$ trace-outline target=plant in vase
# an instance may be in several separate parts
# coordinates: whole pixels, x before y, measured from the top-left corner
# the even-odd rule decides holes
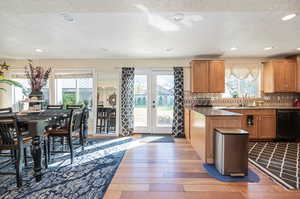
[[[15,86],[23,89],[23,92],[25,92],[25,90],[22,85],[22,84],[19,83],[19,82],[7,79],[5,76],[5,71],[8,71],[10,66],[6,64],[5,60],[0,66],[0,84],[5,84],[11,86]],[[6,89],[1,87],[0,86],[0,91],[6,91]]]
[[[41,94],[41,91],[43,87],[47,85],[47,82],[49,78],[51,72],[51,68],[50,67],[46,69],[44,67],[40,66],[33,66],[32,61],[33,60],[28,60],[29,62],[28,66],[25,67],[25,73],[30,85],[31,89],[31,94],[29,95],[36,95]]]
[[[42,88],[47,85],[47,82],[49,78],[51,72],[51,68],[45,68],[41,66],[33,66],[32,61],[33,60],[27,60],[29,61],[28,66],[25,67],[25,73],[28,80],[31,88],[31,92],[29,96],[29,110],[35,111],[39,111],[42,109],[43,105],[43,97]]]

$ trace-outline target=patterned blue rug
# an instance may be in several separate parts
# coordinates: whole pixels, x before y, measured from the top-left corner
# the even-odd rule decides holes
[[[23,199],[48,198],[55,199],[70,198],[103,198],[104,195],[126,151],[130,145],[132,138],[120,138],[116,139],[89,139],[84,151],[81,151],[81,147],[77,146],[75,150],[74,162],[71,166],[70,161],[70,153],[60,153],[51,156],[52,158],[49,164],[49,168],[44,170],[42,182],[36,183],[32,175],[32,162],[30,162],[28,168],[24,168],[23,181],[23,185],[20,189],[16,187],[16,179],[14,175],[0,175],[0,198],[10,199],[11,198]],[[5,169],[9,170],[13,167],[11,163],[5,168],[1,168],[2,173]],[[0,157],[0,164],[6,161],[8,159]]]

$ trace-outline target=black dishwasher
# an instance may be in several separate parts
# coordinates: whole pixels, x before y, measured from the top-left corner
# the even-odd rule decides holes
[[[277,134],[276,138],[279,140],[284,140],[291,141],[298,140],[300,137],[300,110],[285,109],[283,110],[278,110],[277,113]]]

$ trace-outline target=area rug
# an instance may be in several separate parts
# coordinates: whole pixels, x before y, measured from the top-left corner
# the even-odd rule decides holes
[[[214,164],[203,164],[203,166],[206,170],[210,176],[220,181],[225,182],[256,182],[256,183],[260,181],[260,179],[258,175],[253,171],[250,169],[248,169],[248,175],[243,177],[237,177],[225,176],[220,173],[219,173]]]
[[[84,151],[78,146],[75,150],[74,163],[70,164],[70,153],[63,153],[52,155],[52,159],[47,170],[43,170],[44,174],[41,182],[36,183],[32,175],[32,161],[29,165],[30,168],[24,169],[23,181],[23,185],[20,189],[16,187],[16,179],[14,175],[0,175],[0,198],[10,199],[11,198],[24,199],[47,198],[56,199],[69,198],[67,199],[78,198],[103,198],[107,188],[111,181],[123,157],[126,150],[131,144],[131,138],[119,138],[115,139],[89,139]],[[0,158],[0,166],[2,161],[6,161],[5,158]]]
[[[290,189],[299,189],[299,181],[300,159],[300,143],[292,142],[249,142],[249,161],[262,171],[268,175],[277,182],[284,186],[285,188]]]
[[[168,135],[143,135],[142,137],[144,140],[149,142],[150,143],[173,143],[175,142],[173,137]]]

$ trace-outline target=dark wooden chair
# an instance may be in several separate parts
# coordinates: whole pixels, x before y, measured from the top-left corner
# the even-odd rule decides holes
[[[12,113],[12,108],[10,107],[8,108],[1,108],[0,110],[0,114]]]
[[[74,105],[76,104],[72,105],[68,105],[67,104],[66,109],[81,109],[85,106],[83,104],[79,105]]]
[[[86,108],[83,109],[83,110],[81,122],[81,128],[79,134],[80,132],[80,143],[82,147],[82,150],[84,150],[84,146],[88,135],[88,121],[87,123],[89,116],[89,110]]]
[[[106,132],[107,134],[107,129],[109,116],[110,108],[104,107],[99,107],[98,105],[97,112],[97,125],[96,127],[98,131],[99,129],[100,135],[102,132]]]
[[[53,122],[48,128],[52,129],[56,129],[61,128],[64,124],[65,126],[65,122],[67,121],[60,121],[53,124]],[[47,110],[61,110],[63,109],[63,105],[47,105]],[[64,144],[64,138],[61,138],[61,143]],[[53,146],[56,145],[54,144],[55,140],[53,138]]]
[[[108,131],[116,131],[116,110],[115,108],[111,108],[108,115]]]
[[[82,109],[77,109],[79,110],[73,109],[71,111],[70,118],[68,124],[66,128],[48,130],[46,133],[48,137],[49,142],[52,137],[53,140],[56,136],[57,137],[67,138],[70,151],[71,155],[71,163],[73,163],[74,156],[73,151],[73,147],[72,136],[76,133],[80,133],[82,127],[81,122],[82,124],[82,117],[83,113]],[[53,153],[65,153],[65,151],[53,151]],[[49,149],[49,157],[51,154],[50,147],[48,147]]]
[[[48,105],[47,108],[49,110],[59,110],[63,109],[63,105]]]
[[[24,132],[21,132],[19,127],[19,123],[15,114],[8,116],[0,116],[0,150],[7,150],[11,151],[11,154],[13,154],[13,158],[16,170],[16,173],[0,173],[3,174],[7,174],[5,175],[14,174],[16,175],[17,185],[18,187],[22,186],[22,176],[23,164],[24,162],[26,167],[27,165],[26,150],[31,144],[32,140],[32,138],[28,136],[24,136]],[[48,167],[47,148],[47,141],[45,140],[44,144],[45,166]]]
[[[109,107],[99,107],[98,105],[97,112],[97,130],[101,131],[100,132],[100,133],[104,132],[108,133],[110,131],[115,131],[116,119],[116,109]]]

